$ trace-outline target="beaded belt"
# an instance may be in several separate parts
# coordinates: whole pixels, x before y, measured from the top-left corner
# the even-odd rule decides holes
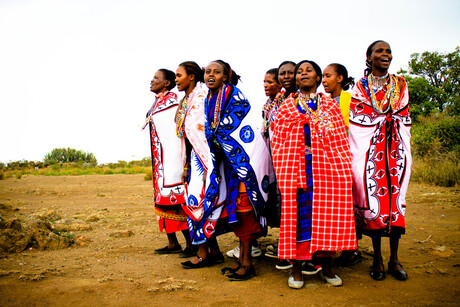
[[[158,208],[154,208],[155,210],[156,215],[166,219],[178,221],[187,221],[188,217],[187,215],[178,215],[170,213],[165,212],[157,209]]]

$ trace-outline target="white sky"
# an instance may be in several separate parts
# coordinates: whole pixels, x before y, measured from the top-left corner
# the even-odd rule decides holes
[[[216,59],[226,60],[243,79],[239,87],[254,106],[260,108],[264,101],[263,78],[266,70],[277,66],[284,60],[314,60],[323,68],[332,62],[343,63],[357,80],[363,75],[366,48],[372,42],[380,38],[389,42],[393,50],[392,74],[406,66],[411,53],[429,51],[452,52],[460,43],[460,1],[437,0],[333,1],[248,0],[212,1],[62,0],[0,0],[0,161],[42,160],[45,154],[58,147],[69,147],[93,153],[100,163],[135,160],[150,156],[148,133],[140,130],[146,112],[152,104],[153,95],[149,90],[149,83],[157,69],[166,68],[175,71],[179,63],[190,59],[203,66]]]

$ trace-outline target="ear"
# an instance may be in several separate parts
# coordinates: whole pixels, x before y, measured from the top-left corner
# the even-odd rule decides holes
[[[169,80],[165,80],[167,81],[164,81],[164,87],[167,88],[170,86],[171,82]]]
[[[227,74],[226,76],[225,74],[223,77],[223,82],[226,83],[227,83],[228,80],[229,82],[228,78]]]
[[[190,81],[194,81],[195,79],[195,75],[193,74],[191,74],[189,75]]]
[[[338,83],[342,83],[343,79],[343,75],[339,75],[337,78]]]

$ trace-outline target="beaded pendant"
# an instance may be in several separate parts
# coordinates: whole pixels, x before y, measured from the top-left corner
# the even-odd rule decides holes
[[[383,87],[385,92],[384,97],[380,100],[377,99],[375,93],[373,79],[372,75],[369,75],[367,79],[368,79],[369,91],[371,103],[373,108],[376,112],[380,114],[384,114],[388,112],[390,108],[394,108],[395,104],[399,101],[399,91],[398,78],[394,75],[390,75],[389,79]]]

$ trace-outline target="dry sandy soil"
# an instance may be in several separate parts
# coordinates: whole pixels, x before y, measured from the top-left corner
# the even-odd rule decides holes
[[[306,277],[306,286],[300,290],[292,290],[287,285],[288,272],[275,269],[275,260],[263,256],[254,260],[258,276],[246,282],[230,282],[220,274],[220,268],[234,261],[227,258],[227,263],[197,270],[182,270],[178,255],[155,255],[153,249],[165,246],[165,235],[159,232],[152,205],[151,182],[143,180],[143,175],[109,175],[104,176],[47,177],[29,176],[18,179],[0,180],[0,213],[3,219],[22,218],[33,213],[53,210],[64,219],[75,218],[90,225],[91,230],[73,232],[90,240],[87,244],[77,245],[58,250],[40,250],[30,247],[21,253],[0,253],[0,306],[32,306],[36,305],[67,306],[149,306],[153,305],[164,306],[182,305],[189,306],[271,306],[288,305],[326,306],[411,305],[415,306],[434,305],[459,305],[460,263],[459,251],[460,235],[460,189],[410,184],[407,209],[407,234],[402,238],[400,246],[400,259],[409,275],[409,280],[401,283],[388,274],[386,280],[378,282],[369,277],[371,242],[365,237],[359,244],[361,249],[366,252],[364,261],[351,268],[337,268],[336,272],[344,281],[344,286],[337,288],[329,286],[317,276]],[[231,233],[218,237],[222,252],[227,251],[236,245],[237,239]],[[279,229],[270,229],[268,236],[260,240],[262,248],[276,241]],[[388,243],[384,240],[384,261],[388,261]]]

